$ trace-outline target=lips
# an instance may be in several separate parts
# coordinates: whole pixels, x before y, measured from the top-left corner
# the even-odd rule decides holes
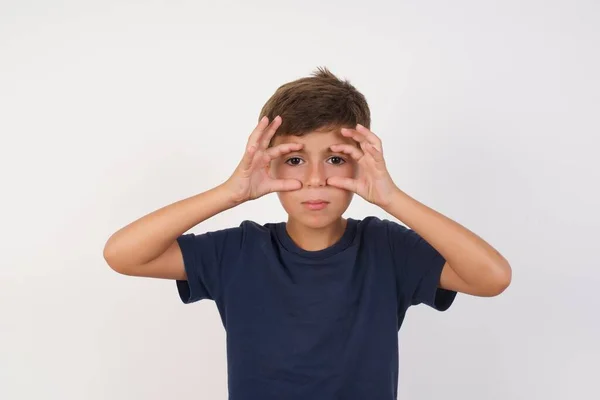
[[[328,201],[320,199],[315,199],[317,200],[309,200],[304,202],[304,203],[309,204],[315,204],[328,203]]]
[[[309,209],[310,210],[321,210],[325,208],[328,204],[330,202],[320,199],[316,199],[314,200],[310,200],[303,202],[303,205]]]

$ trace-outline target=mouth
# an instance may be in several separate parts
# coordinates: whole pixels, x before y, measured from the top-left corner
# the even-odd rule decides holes
[[[325,208],[329,203],[328,201],[318,199],[316,200],[311,200],[303,202],[302,204],[310,210],[320,210]]]

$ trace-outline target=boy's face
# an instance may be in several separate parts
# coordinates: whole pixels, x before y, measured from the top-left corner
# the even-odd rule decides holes
[[[330,146],[334,144],[346,143],[357,145],[353,139],[342,136],[339,129],[333,131],[313,132],[300,137],[296,136],[277,136],[272,141],[272,146],[291,142],[304,144],[303,148],[299,151],[288,153],[271,161],[269,172],[274,179],[296,179],[302,183],[302,188],[297,190],[277,193],[282,205],[291,218],[309,227],[318,228],[326,226],[338,220],[347,209],[353,197],[353,193],[342,189],[327,185],[327,177],[336,176],[354,178],[356,171],[356,164],[349,155],[331,151]],[[324,204],[309,205],[308,201],[325,200]]]

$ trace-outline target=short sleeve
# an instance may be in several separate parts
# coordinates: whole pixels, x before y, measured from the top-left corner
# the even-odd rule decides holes
[[[221,294],[228,271],[232,264],[236,262],[241,252],[243,237],[243,225],[240,226],[198,234],[190,233],[179,236],[177,240],[182,253],[187,280],[177,280],[176,284],[181,301],[186,304],[192,303],[203,299],[216,300]]]
[[[439,252],[415,231],[392,221],[388,221],[388,235],[396,268],[398,280],[399,296],[405,301],[406,307],[412,305],[425,304],[439,311],[445,311],[451,306],[457,294],[455,291],[447,290],[439,287],[442,269],[446,261]]]

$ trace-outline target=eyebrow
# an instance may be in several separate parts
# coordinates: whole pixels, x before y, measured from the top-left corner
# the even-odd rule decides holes
[[[338,151],[334,151],[329,148],[324,149],[319,152],[321,154],[327,154],[342,153]],[[303,154],[307,154],[308,152],[303,148],[302,148],[299,150],[291,151],[290,154],[297,153]]]

